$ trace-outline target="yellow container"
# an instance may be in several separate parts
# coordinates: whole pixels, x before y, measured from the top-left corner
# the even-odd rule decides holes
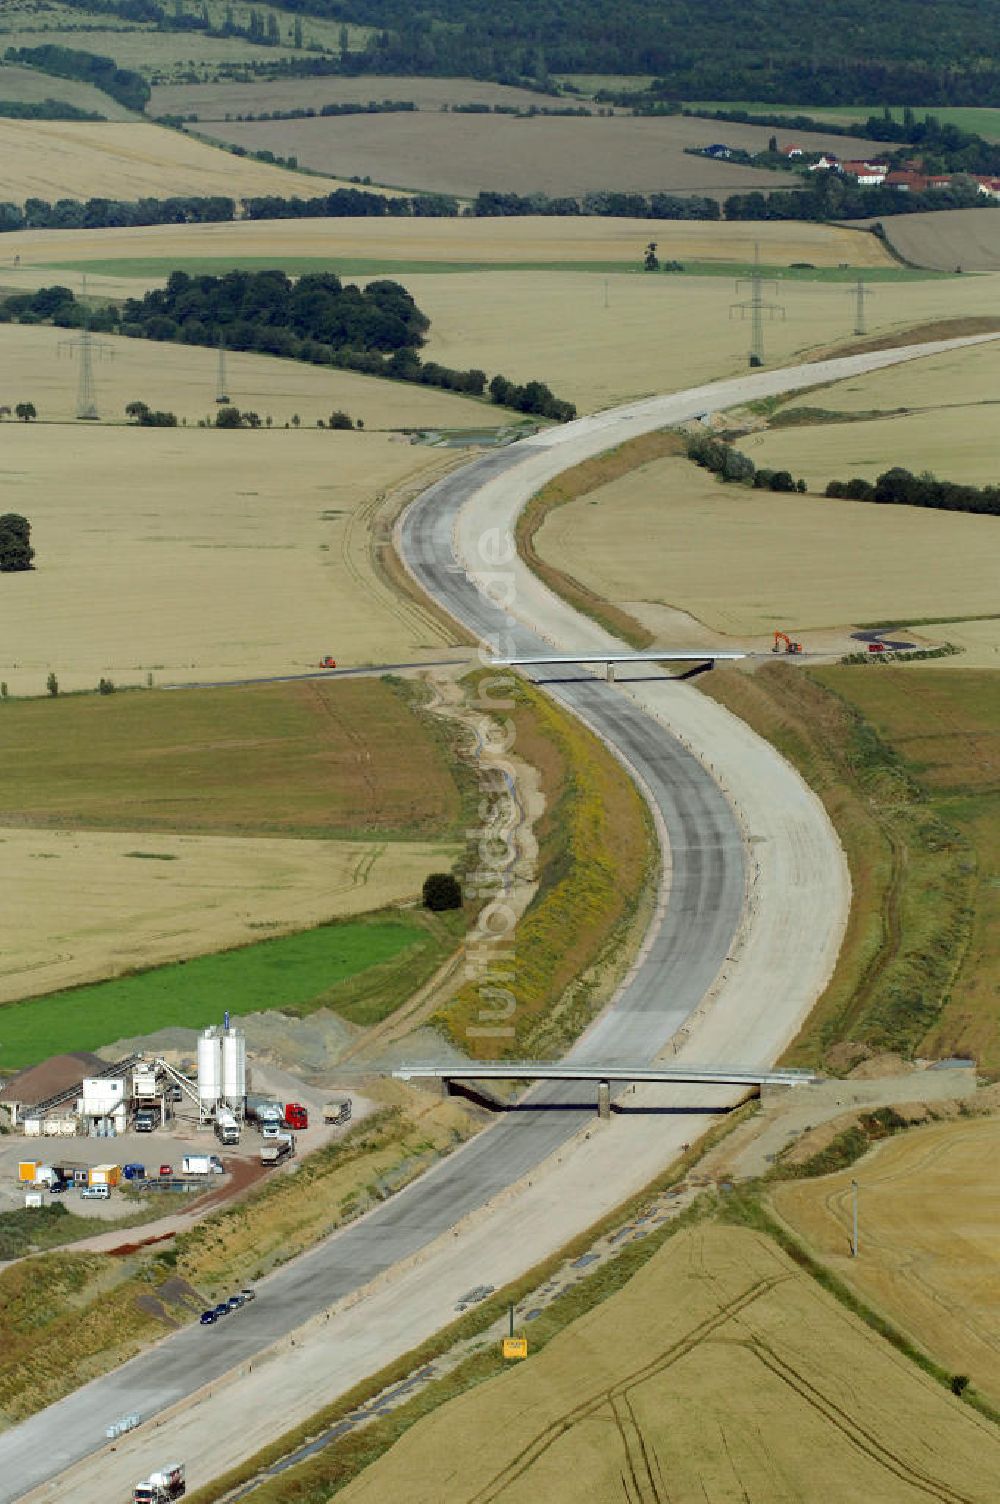
[[[18,1167],[18,1178],[19,1182],[34,1183],[37,1166],[37,1162],[31,1161],[29,1162],[19,1162]]]

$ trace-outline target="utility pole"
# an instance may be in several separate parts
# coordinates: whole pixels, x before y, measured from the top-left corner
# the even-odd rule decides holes
[[[855,300],[855,312],[854,335],[863,335],[867,334],[865,310],[865,299],[871,295],[870,291],[866,288],[863,278],[859,277],[852,294]]]
[[[751,345],[748,365],[752,368],[762,367],[764,363],[763,323],[765,315],[772,321],[776,317],[785,318],[785,306],[765,300],[764,291],[765,285],[777,291],[777,283],[772,279],[764,279],[760,271],[759,256],[759,242],[755,246],[754,267],[749,278],[738,280],[736,284],[737,293],[749,287],[750,297],[732,304],[730,310],[730,318],[738,314],[744,320],[749,313],[751,324]]]
[[[229,399],[227,388],[226,363],[226,349],[224,335],[220,333],[218,349],[217,384],[216,404],[228,403]]]
[[[851,1183],[852,1193],[852,1231],[851,1258],[857,1258],[859,1250],[859,1232],[858,1223],[859,1219],[858,1204],[858,1194],[859,1188],[857,1179],[852,1179]]]
[[[113,350],[111,346],[95,340],[89,326],[85,324],[78,338],[61,341],[57,348],[58,352],[66,350],[71,359],[75,351],[79,351],[79,372],[76,414],[78,420],[99,421],[93,368],[94,360],[113,359]],[[81,297],[86,298],[86,275],[82,279]]]

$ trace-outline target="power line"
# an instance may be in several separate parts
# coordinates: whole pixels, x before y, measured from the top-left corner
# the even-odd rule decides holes
[[[751,324],[751,345],[748,365],[752,368],[764,366],[763,324],[765,315],[772,322],[776,316],[785,319],[785,309],[783,305],[765,300],[764,293],[765,285],[777,292],[777,282],[773,279],[765,279],[761,274],[759,260],[759,244],[755,244],[754,267],[749,278],[736,280],[736,293],[748,287],[750,291],[750,297],[730,305],[730,318],[737,314],[744,320],[749,313]]]

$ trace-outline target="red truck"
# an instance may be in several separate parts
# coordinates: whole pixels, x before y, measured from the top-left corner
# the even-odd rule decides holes
[[[302,1104],[292,1102],[285,1105],[284,1122],[287,1127],[298,1130],[308,1129],[308,1111]]]

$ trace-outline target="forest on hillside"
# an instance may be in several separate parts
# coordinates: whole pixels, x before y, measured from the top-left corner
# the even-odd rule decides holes
[[[620,0],[610,6],[597,0],[507,0],[501,7],[478,0],[281,0],[281,8],[293,16],[313,16],[375,28],[365,48],[273,61],[273,72],[467,76],[542,85],[553,75],[572,72],[655,76],[655,93],[664,98],[757,99],[776,103],[1000,104],[1000,68],[995,41],[1000,25],[1000,0],[895,0],[891,6],[873,6],[866,0],[843,0],[834,8],[806,0]],[[74,9],[145,20],[168,30],[209,26],[208,13],[198,0],[67,0]],[[281,28],[268,29],[261,11],[255,31],[264,58]]]

